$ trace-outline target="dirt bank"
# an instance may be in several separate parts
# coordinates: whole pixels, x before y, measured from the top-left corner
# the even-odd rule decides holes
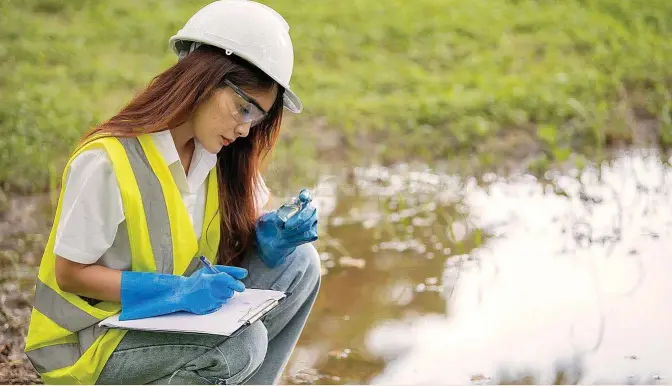
[[[42,383],[23,352],[25,337],[29,321],[34,290],[34,283],[41,252],[45,246],[51,222],[49,201],[47,196],[20,197],[8,198],[0,191],[0,384],[35,384]]]

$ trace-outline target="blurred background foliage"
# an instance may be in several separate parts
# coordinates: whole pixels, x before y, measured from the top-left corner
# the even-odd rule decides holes
[[[537,160],[564,161],[574,152],[589,153],[615,145],[637,143],[640,137],[661,145],[670,144],[670,85],[672,70],[672,2],[665,0],[444,0],[388,1],[351,0],[341,1],[269,0],[263,2],[278,10],[289,22],[297,56],[292,84],[305,103],[305,113],[287,120],[285,135],[296,140],[281,142],[278,154],[290,152],[294,158],[323,156],[321,149],[335,149],[344,162],[361,157],[389,163],[414,157],[432,161],[476,152],[483,163],[495,164],[515,150],[525,156],[534,153]],[[0,182],[5,189],[24,191],[47,189],[50,173],[59,174],[70,149],[83,132],[112,114],[153,77],[176,61],[166,42],[193,13],[210,1],[154,0],[118,0],[111,2],[79,0],[0,0]],[[314,148],[315,140],[330,142]]]

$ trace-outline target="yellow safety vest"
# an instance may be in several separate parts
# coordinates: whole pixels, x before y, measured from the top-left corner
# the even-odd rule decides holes
[[[74,158],[83,151],[96,148],[105,150],[110,158],[120,188],[129,244],[124,247],[131,253],[114,253],[112,247],[97,263],[115,269],[190,275],[200,266],[198,256],[203,255],[214,263],[220,238],[217,175],[214,167],[207,179],[207,193],[203,232],[199,242],[196,238],[190,219],[168,166],[148,135],[142,135],[137,138],[101,137],[85,145],[72,155],[66,167],[66,171]],[[25,352],[46,384],[94,384],[109,358],[124,336],[126,331],[99,327],[98,322],[119,312],[121,308],[120,303],[102,302],[92,305],[80,296],[62,291],[56,282],[54,244],[62,202],[61,191],[54,223],[40,266]]]

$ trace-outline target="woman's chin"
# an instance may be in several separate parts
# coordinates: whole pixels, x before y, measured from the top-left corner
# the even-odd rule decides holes
[[[219,153],[223,147],[224,146],[220,143],[212,142],[214,143],[209,143],[208,146],[203,146],[204,148],[208,153],[215,154]]]
[[[199,141],[203,147],[206,151],[212,154],[217,154],[225,147],[230,144],[224,137],[220,136],[213,136],[203,140]]]

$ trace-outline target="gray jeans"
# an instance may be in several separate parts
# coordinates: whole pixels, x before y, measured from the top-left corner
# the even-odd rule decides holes
[[[263,288],[291,292],[290,296],[260,321],[255,322],[238,335],[230,338],[221,336],[207,335],[130,331],[125,336],[106,364],[98,380],[99,384],[274,384],[279,380],[303,329],[319,290],[321,273],[319,256],[312,244],[304,244],[288,257],[284,264],[273,269],[267,268],[255,254],[249,254],[241,265],[249,271],[248,275],[243,281],[247,287]]]

